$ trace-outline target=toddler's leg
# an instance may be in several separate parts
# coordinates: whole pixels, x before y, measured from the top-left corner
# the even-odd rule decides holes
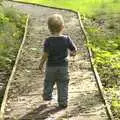
[[[45,78],[44,83],[43,98],[45,100],[51,100],[52,98],[53,87],[55,83],[55,77],[56,73],[55,72],[55,68],[53,67],[47,67],[46,70]]]
[[[63,108],[67,107],[68,92],[68,87],[69,79],[68,72],[68,68],[66,67],[59,67],[59,69],[57,75],[57,82],[58,96],[58,100],[59,106]]]

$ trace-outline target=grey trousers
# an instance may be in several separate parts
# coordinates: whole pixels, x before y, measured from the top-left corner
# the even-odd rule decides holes
[[[53,87],[56,82],[57,86],[58,100],[59,105],[67,105],[68,93],[68,88],[69,78],[68,71],[68,67],[47,67],[46,70],[45,78],[44,83],[43,98],[44,100],[48,100],[52,99],[52,97]]]

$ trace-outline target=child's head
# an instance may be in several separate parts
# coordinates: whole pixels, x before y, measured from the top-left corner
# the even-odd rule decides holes
[[[57,34],[61,33],[62,29],[63,31],[64,26],[64,22],[63,17],[59,14],[55,14],[51,15],[48,19],[48,27],[51,33],[53,34]]]

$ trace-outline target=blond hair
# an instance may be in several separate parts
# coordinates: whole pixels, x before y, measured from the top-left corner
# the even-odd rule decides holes
[[[64,26],[64,21],[62,15],[58,14],[54,14],[50,16],[49,15],[48,22],[48,27],[49,29],[52,34],[56,33],[60,33],[62,30]]]

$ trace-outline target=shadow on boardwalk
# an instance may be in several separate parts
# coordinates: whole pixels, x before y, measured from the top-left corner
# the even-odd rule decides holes
[[[69,117],[71,117],[69,118],[77,116],[81,113],[91,113],[89,112],[97,107],[95,106],[99,106],[99,100],[102,100],[99,98],[99,94],[98,93],[94,93],[93,91],[92,95],[90,94],[86,94],[88,95],[81,94],[79,93],[75,98],[70,100],[69,102],[69,106],[68,107],[64,112],[63,110],[61,116],[59,113],[60,109],[57,109],[59,108],[54,106],[56,105],[52,106],[48,106],[47,104],[43,104],[39,106],[39,107],[28,113],[26,115],[19,119],[20,120],[44,120],[48,118],[50,118],[51,115],[54,116],[54,114],[59,114],[57,115],[57,119],[65,118]],[[66,115],[66,112],[65,112],[67,109],[68,113]],[[95,115],[95,113],[92,114]],[[53,120],[52,117],[51,120]]]
[[[50,118],[48,117],[52,114],[58,113],[57,112],[61,110],[57,107],[48,107],[47,104],[43,104],[41,105],[37,108],[35,109],[31,112],[27,114],[18,120],[43,120],[47,118]]]

